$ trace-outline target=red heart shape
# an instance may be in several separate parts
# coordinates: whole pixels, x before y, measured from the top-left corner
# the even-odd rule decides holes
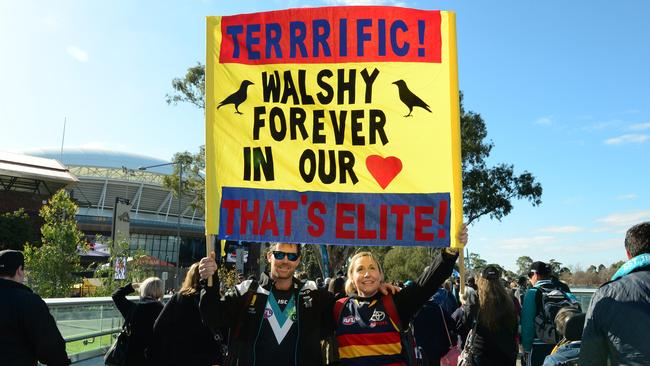
[[[399,158],[392,156],[385,158],[378,155],[371,155],[366,158],[366,166],[368,170],[382,188],[385,189],[390,183],[402,170],[402,163]]]

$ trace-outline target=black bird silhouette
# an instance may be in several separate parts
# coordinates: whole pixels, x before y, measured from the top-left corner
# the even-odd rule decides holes
[[[412,112],[414,107],[420,107],[432,113],[429,107],[425,102],[412,92],[408,88],[406,84],[403,80],[399,80],[391,83],[397,85],[399,91],[399,95],[400,99],[409,109],[409,114],[403,117],[412,116]]]
[[[220,102],[217,108],[218,109],[223,106],[230,104],[234,104],[236,112],[236,114],[243,114],[238,110],[238,106],[242,103],[247,99],[247,89],[249,85],[254,85],[254,83],[248,80],[243,80],[238,90],[224,99],[224,100]]]

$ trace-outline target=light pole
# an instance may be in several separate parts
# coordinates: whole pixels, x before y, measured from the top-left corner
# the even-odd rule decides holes
[[[178,204],[177,227],[177,243],[178,247],[176,265],[176,280],[175,282],[176,290],[178,290],[179,283],[180,267],[180,254],[181,238],[180,234],[181,216],[182,212],[181,211],[182,186],[183,172],[183,162],[179,160],[175,162],[165,163],[147,166],[142,166],[138,167],[138,170],[144,171],[151,168],[173,165],[178,164],[179,168],[178,196]]]

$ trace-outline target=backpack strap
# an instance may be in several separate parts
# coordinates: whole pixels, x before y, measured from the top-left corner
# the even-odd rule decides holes
[[[336,324],[338,324],[340,320],[342,312],[345,306],[349,300],[351,298],[347,297],[342,297],[344,298],[339,299],[335,302],[333,312],[335,323]]]
[[[391,294],[381,296],[381,300],[386,311],[389,317],[399,332],[402,333],[403,329],[400,318]]]

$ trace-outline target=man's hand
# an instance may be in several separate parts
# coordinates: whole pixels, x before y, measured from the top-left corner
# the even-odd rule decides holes
[[[214,259],[214,252],[212,252],[209,257],[205,257],[200,260],[199,267],[199,272],[201,279],[206,279],[211,277],[217,270],[217,265]]]
[[[382,283],[379,288],[379,290],[383,295],[387,295],[389,294],[393,295],[402,290],[401,289],[401,288],[388,283]]]

